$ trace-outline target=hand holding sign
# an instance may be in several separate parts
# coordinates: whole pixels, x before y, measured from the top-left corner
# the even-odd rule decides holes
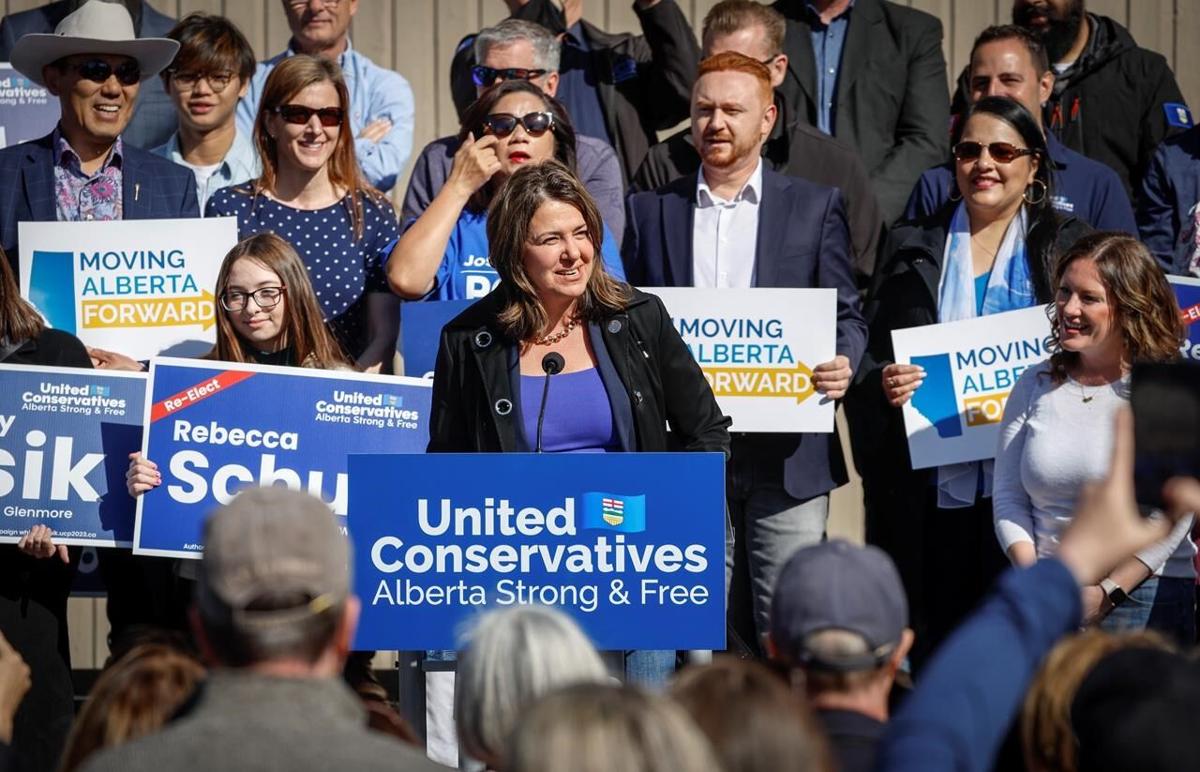
[[[918,365],[902,364],[893,363],[885,367],[882,373],[882,382],[885,395],[889,403],[894,407],[901,407],[910,399],[913,392],[921,385],[925,377],[925,370]]]
[[[20,550],[26,554],[39,559],[49,558],[57,554],[61,561],[65,564],[70,562],[67,545],[55,545],[52,538],[52,531],[47,525],[33,525],[28,532],[19,540],[17,545]]]
[[[843,355],[837,355],[833,360],[820,364],[813,368],[813,383],[815,390],[833,401],[843,397],[850,384],[853,372],[847,357]]]

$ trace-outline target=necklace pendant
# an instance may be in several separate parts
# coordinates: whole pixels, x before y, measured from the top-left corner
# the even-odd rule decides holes
[[[1086,404],[1090,402],[1094,399],[1094,395],[1092,396],[1086,396],[1082,397],[1082,402]]]

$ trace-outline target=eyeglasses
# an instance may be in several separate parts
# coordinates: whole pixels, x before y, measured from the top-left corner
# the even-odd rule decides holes
[[[286,287],[282,286],[260,288],[251,292],[246,292],[234,290],[228,290],[221,295],[220,300],[221,305],[226,311],[239,312],[245,309],[249,300],[253,299],[258,308],[265,311],[273,309],[283,299]]]
[[[321,125],[325,127],[337,127],[341,125],[345,114],[344,108],[338,107],[327,107],[316,109],[301,105],[289,105],[277,106],[274,111],[287,123],[298,125],[308,124],[313,115],[317,115]]]
[[[287,0],[287,5],[288,5],[294,8],[302,8],[308,6],[311,0]],[[341,0],[324,0],[322,6],[326,8],[334,9],[340,4]]]
[[[479,87],[489,87],[495,83],[498,77],[504,80],[531,80],[543,76],[548,72],[544,69],[512,68],[497,69],[481,65],[475,65],[472,69],[473,82]]]
[[[1009,143],[1003,142],[996,142],[985,144],[972,141],[963,141],[953,146],[953,156],[960,161],[973,161],[980,158],[985,147],[995,163],[1008,164],[1022,156],[1038,154],[1037,150],[1026,148],[1019,148]]]
[[[78,63],[66,62],[63,66],[76,71],[82,78],[96,83],[103,84],[114,74],[122,85],[129,86],[139,83],[141,79],[141,72],[139,63],[135,60],[125,60],[114,68],[108,61],[100,59],[93,59]]]
[[[198,84],[199,80],[204,79],[214,93],[221,93],[229,84],[234,77],[234,73],[227,71],[212,73],[203,73],[180,71],[173,69],[168,70],[172,80],[180,90],[191,90]]]
[[[530,136],[538,137],[554,127],[554,115],[549,112],[532,112],[520,117],[506,113],[496,113],[488,115],[483,122],[486,131],[502,139],[513,133],[519,123]]]

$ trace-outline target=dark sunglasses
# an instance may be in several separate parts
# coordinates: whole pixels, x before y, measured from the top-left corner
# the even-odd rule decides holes
[[[522,125],[528,134],[535,137],[540,136],[554,127],[554,117],[552,113],[546,112],[532,112],[520,117],[506,113],[495,113],[487,116],[483,123],[486,131],[502,139],[512,134],[518,124]]]
[[[478,87],[489,87],[495,83],[498,77],[504,80],[531,80],[545,75],[548,71],[544,69],[514,68],[507,68],[497,69],[482,65],[476,65],[471,69],[473,81]]]
[[[339,107],[311,108],[306,106],[289,104],[275,108],[275,112],[287,123],[298,125],[306,125],[315,113],[318,117],[320,124],[325,127],[336,127],[341,125],[345,114],[344,108]]]
[[[993,161],[1002,164],[1009,164],[1021,156],[1036,155],[1038,151],[1027,148],[1019,148],[1009,143],[1003,142],[996,142],[985,144],[972,141],[964,141],[954,145],[953,154],[958,161],[972,161],[980,158],[985,147]]]
[[[63,67],[75,70],[82,78],[96,83],[103,84],[114,74],[122,85],[129,86],[139,83],[141,79],[141,72],[139,63],[135,60],[127,60],[113,68],[108,61],[95,59],[78,63],[66,62]]]

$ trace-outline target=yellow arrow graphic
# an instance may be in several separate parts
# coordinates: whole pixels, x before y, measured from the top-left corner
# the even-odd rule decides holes
[[[183,326],[201,326],[205,331],[215,324],[214,295],[205,289],[199,296],[167,298],[133,298],[127,299],[111,298],[83,301],[81,307],[83,328],[141,328]]]
[[[702,367],[704,375],[716,397],[775,397],[794,398],[799,404],[815,393],[812,381],[812,371],[805,365],[799,364],[793,368],[725,367]]]

